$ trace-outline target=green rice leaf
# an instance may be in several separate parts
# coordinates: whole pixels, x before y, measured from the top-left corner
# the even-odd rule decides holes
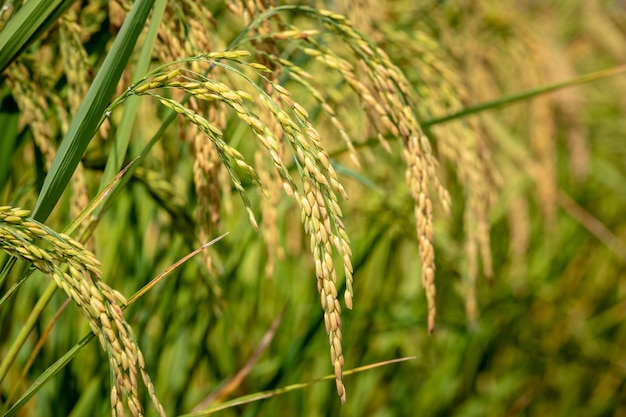
[[[154,0],[138,0],[134,4],[100,69],[86,95],[74,118],[53,162],[33,211],[33,217],[40,221],[45,221],[51,212],[69,181],[81,157],[102,121],[105,110],[132,52],[154,3]]]

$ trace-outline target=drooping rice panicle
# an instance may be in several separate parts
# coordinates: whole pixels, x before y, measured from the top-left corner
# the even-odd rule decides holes
[[[252,180],[262,194],[269,195],[268,190],[274,182],[270,176],[263,175],[264,181],[257,170],[247,163],[243,155],[228,144],[223,132],[194,110],[173,100],[155,93],[153,89],[160,88],[179,89],[192,95],[193,99],[209,102],[219,101],[232,110],[237,118],[249,126],[270,159],[279,180],[280,188],[301,205],[305,230],[311,235],[311,249],[317,264],[318,288],[324,300],[335,300],[323,303],[331,343],[331,361],[336,370],[338,392],[345,401],[345,396],[340,369],[343,365],[343,354],[341,349],[340,312],[335,283],[337,279],[332,255],[335,250],[342,258],[347,279],[347,289],[343,295],[348,307],[352,307],[352,271],[349,244],[341,218],[341,212],[336,194],[347,197],[334,169],[330,164],[326,149],[322,145],[320,135],[309,121],[307,111],[295,101],[286,89],[266,78],[267,92],[253,86],[262,110],[269,115],[274,124],[270,125],[249,109],[254,103],[253,96],[214,79],[180,68],[146,80],[133,88],[130,93],[151,95],[198,127],[214,147],[234,186],[239,192],[253,226],[257,225],[250,201],[235,169],[242,171]],[[289,172],[282,153],[286,146],[293,154],[303,182],[301,190]],[[196,59],[210,62],[219,59],[236,60],[246,55],[241,52],[211,53]],[[245,65],[256,73],[263,71],[262,66]],[[311,201],[307,206],[302,205],[304,200]]]
[[[111,407],[114,416],[124,416],[126,406],[134,416],[143,415],[143,408],[139,398],[137,378],[139,372],[150,394],[151,399],[160,416],[165,416],[165,412],[156,395],[149,376],[146,371],[143,356],[138,346],[132,330],[122,315],[121,305],[126,304],[125,297],[102,281],[99,262],[94,255],[69,236],[56,233],[28,216],[28,210],[3,205],[0,209],[0,249],[12,256],[26,260],[43,273],[51,276],[54,281],[77,305],[108,355],[114,381],[111,392]]]

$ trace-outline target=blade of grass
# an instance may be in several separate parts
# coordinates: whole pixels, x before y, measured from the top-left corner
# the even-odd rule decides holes
[[[122,117],[118,127],[114,143],[108,158],[107,162],[101,182],[101,187],[108,183],[116,174],[122,166],[129,144],[134,120],[137,112],[137,108],[140,98],[136,96],[131,96],[126,100]],[[167,4],[167,0],[157,0],[151,17],[150,24],[136,67],[132,83],[138,82],[148,72],[151,60],[153,47],[157,37],[159,27]]]
[[[36,345],[30,355],[26,363],[23,367],[17,380],[13,381],[13,388],[7,399],[6,404],[10,404],[17,393],[22,382],[25,378],[29,370],[43,347],[45,342],[48,338],[53,327],[56,323],[63,312],[72,300],[68,297],[62,305],[57,311],[40,337]]]
[[[68,364],[80,351],[84,347],[95,337],[95,333],[90,333],[67,352],[58,360],[44,371],[33,383],[17,402],[4,414],[4,417],[11,417],[16,415],[20,410],[44,384]]]
[[[347,176],[352,178],[366,187],[382,195],[386,193],[377,185],[371,180],[365,176],[355,171],[350,169],[344,165],[339,163],[335,160],[330,160],[331,164],[337,173],[343,175]]]
[[[8,258],[3,261],[2,269],[0,272],[0,287],[3,287],[5,282],[8,277],[8,275],[17,261],[17,259],[13,257]],[[2,302],[0,302],[0,307],[2,304]],[[4,296],[3,299],[4,301]]]
[[[0,310],[4,307],[5,302],[14,294],[30,275],[31,271],[25,273],[22,277],[5,292],[0,299]],[[12,268],[14,262],[12,263],[7,263],[7,268]],[[14,257],[10,259],[15,259]]]
[[[178,416],[179,417],[198,417],[210,415],[220,411],[240,405],[242,405],[280,395],[290,392],[303,389],[322,382],[331,381],[335,380],[334,374],[305,383],[295,384],[273,390],[256,393],[240,397],[218,405],[207,408],[207,409]],[[356,368],[343,372],[343,375],[346,376],[362,372],[386,365],[416,359],[412,356],[380,362]]]
[[[38,38],[74,1],[72,0],[32,0],[25,3],[8,21],[2,31],[0,31],[0,74],[4,71],[28,45]]]
[[[131,305],[168,275],[185,262],[203,250],[207,248],[220,240],[225,237],[228,233],[228,232],[221,235],[193,251],[169,267],[138,291],[130,298],[128,300],[128,305]]]
[[[461,119],[473,114],[479,113],[486,110],[498,108],[503,106],[521,101],[526,101],[532,98],[539,96],[565,88],[576,86],[620,74],[626,72],[626,64],[623,65],[579,76],[566,81],[551,84],[517,94],[499,98],[495,100],[469,107],[459,112],[427,121],[422,122],[421,126],[425,128],[457,119]]]
[[[20,331],[17,336],[15,341],[11,345],[5,355],[5,356],[0,364],[0,383],[4,380],[9,369],[17,356],[21,347],[22,347],[31,331],[37,323],[41,313],[53,296],[57,288],[55,283],[51,282],[40,297],[26,321],[21,327]]]
[[[33,218],[42,222],[46,220],[66,187],[77,165],[85,150],[101,123],[108,102],[113,94],[154,3],[154,0],[137,0],[133,5],[100,69],[97,74],[74,118],[62,142],[48,174],[45,179],[42,189],[33,212]]]

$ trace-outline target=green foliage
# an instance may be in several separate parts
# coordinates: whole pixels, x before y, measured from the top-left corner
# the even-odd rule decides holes
[[[166,415],[248,415],[600,416],[625,414],[626,289],[624,285],[626,181],[625,100],[626,12],[622,2],[529,2],[463,1],[313,2],[306,6],[273,6],[273,2],[138,1],[43,2],[6,1],[0,15],[0,127],[0,205],[33,209],[33,214],[0,206],[0,330],[0,411],[2,415],[73,416],[109,415],[111,391],[120,375],[107,341],[99,309],[107,316],[119,305],[134,335]],[[84,283],[77,276],[80,260],[95,256],[101,264]],[[87,307],[80,289],[112,296]],[[148,389],[140,388],[138,401],[153,415]]]

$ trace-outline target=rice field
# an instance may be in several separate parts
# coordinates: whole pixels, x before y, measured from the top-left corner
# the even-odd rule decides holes
[[[626,224],[623,219],[626,197],[626,5],[620,1],[519,2],[475,1],[258,1],[148,0],[123,1],[9,0],[0,7],[0,409],[1,416],[363,416],[626,416]]]

